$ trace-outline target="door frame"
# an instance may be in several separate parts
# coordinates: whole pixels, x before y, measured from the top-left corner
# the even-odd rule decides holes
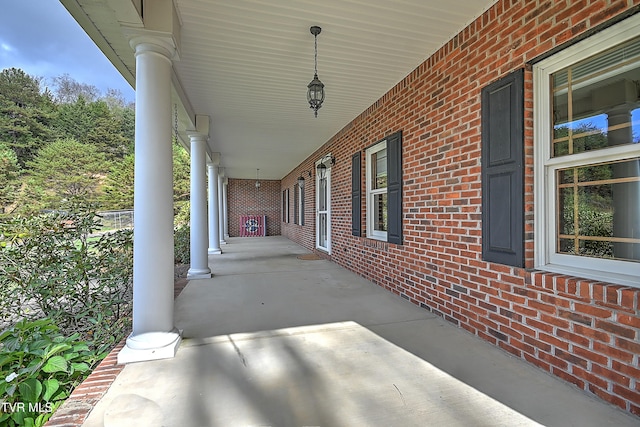
[[[331,167],[329,166],[325,169],[326,189],[326,210],[321,212],[319,208],[320,204],[320,177],[317,171],[317,166],[328,158],[330,153],[315,163],[316,177],[315,181],[316,185],[316,205],[315,248],[325,252],[331,255]],[[321,214],[326,215],[327,223],[327,236],[326,247],[320,246],[320,218]]]

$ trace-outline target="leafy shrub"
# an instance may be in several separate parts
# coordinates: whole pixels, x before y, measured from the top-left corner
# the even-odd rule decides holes
[[[189,225],[190,221],[190,201],[183,201],[181,202],[174,202],[174,226],[179,227]]]
[[[7,220],[0,230],[0,307],[2,318],[8,325],[20,319],[33,320],[48,316],[67,334],[80,333],[82,338],[88,340],[100,352],[110,348],[124,337],[130,321],[133,267],[132,263],[133,243],[131,230],[123,230],[99,236],[92,234],[101,226],[94,211],[88,207],[76,206],[71,209],[32,217],[18,217]]]
[[[77,385],[86,377],[93,366],[99,359],[86,343],[78,341],[79,333],[65,337],[51,319],[46,318],[34,321],[22,320],[0,334],[0,394],[3,398],[5,411],[0,414],[0,426],[39,426],[43,425]]]
[[[174,256],[176,264],[190,264],[190,227],[187,225],[182,225],[175,228],[174,233]]]

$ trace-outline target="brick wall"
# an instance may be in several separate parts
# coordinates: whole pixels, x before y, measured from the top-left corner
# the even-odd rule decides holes
[[[274,180],[260,180],[261,186],[257,191],[255,185],[256,180],[229,179],[228,184],[228,204],[229,208],[228,217],[229,222],[228,226],[230,238],[239,236],[239,219],[241,215],[267,215],[267,236],[281,235],[281,206],[280,181]]]
[[[517,356],[635,414],[640,416],[640,343],[639,289],[533,271],[533,77],[527,62],[621,14],[638,9],[639,1],[559,1],[503,0],[496,3],[325,144],[282,181],[283,188],[292,187],[301,171],[313,170],[313,162],[330,151],[337,159],[332,171],[332,259],[385,288]],[[526,269],[484,262],[481,255],[481,135],[481,88],[515,70],[525,67],[525,201]],[[403,224],[404,242],[402,246],[351,236],[351,155],[401,129],[403,133]],[[304,227],[282,223],[282,234],[313,250],[314,246],[314,191],[306,194],[307,221]]]
[[[312,250],[315,248],[315,199],[316,195],[315,180],[315,159],[308,159],[282,180],[282,185],[281,192],[288,188],[290,195],[290,223],[282,223],[282,234],[290,239],[295,241]],[[305,178],[304,193],[304,225],[294,224],[294,214],[295,210],[294,205],[295,198],[293,194],[297,186],[297,179],[301,176]]]

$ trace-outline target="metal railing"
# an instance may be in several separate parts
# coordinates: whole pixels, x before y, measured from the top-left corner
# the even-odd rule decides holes
[[[133,210],[115,210],[113,211],[106,211],[98,212],[102,226],[100,230],[102,232],[116,230],[133,228],[133,224],[134,214]]]

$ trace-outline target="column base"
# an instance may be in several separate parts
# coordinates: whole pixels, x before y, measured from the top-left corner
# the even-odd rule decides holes
[[[220,254],[222,253],[221,249],[208,248],[208,254],[211,255],[215,255]]]
[[[212,277],[211,270],[208,268],[204,269],[189,269],[186,278],[189,280],[203,279],[207,279]]]
[[[224,237],[224,239],[229,239],[230,238],[229,234],[225,234]]]
[[[182,338],[182,332],[175,329],[170,332],[153,332],[145,333],[135,336],[131,335],[127,338],[125,347],[118,353],[117,360],[117,364],[124,364],[136,362],[156,360],[175,357]]]
[[[228,243],[227,242],[223,240],[221,240],[220,243],[220,245],[224,245]]]

